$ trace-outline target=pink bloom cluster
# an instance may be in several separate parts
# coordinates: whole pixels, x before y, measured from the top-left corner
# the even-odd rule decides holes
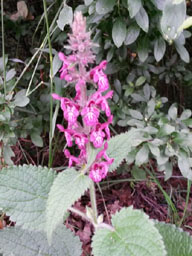
[[[63,53],[59,53],[59,57],[62,61],[63,65],[60,71],[60,78],[75,85],[76,96],[72,99],[62,97],[56,94],[52,94],[52,97],[57,100],[60,100],[64,118],[68,124],[66,128],[59,124],[57,126],[60,131],[64,132],[68,148],[76,145],[80,153],[78,157],[72,155],[68,149],[64,150],[64,154],[69,160],[69,167],[74,165],[78,166],[82,166],[87,163],[88,155],[88,148],[92,146],[97,149],[101,148],[101,151],[97,154],[96,158],[89,171],[89,176],[94,182],[99,182],[106,177],[109,167],[112,164],[113,160],[108,157],[106,152],[108,146],[107,142],[110,138],[109,124],[112,123],[113,118],[107,100],[112,98],[113,92],[109,90],[109,82],[104,70],[108,62],[104,61],[90,71],[87,70],[88,64],[93,63],[95,57],[91,49],[93,45],[90,38],[90,33],[86,31],[86,20],[79,11],[74,16],[74,21],[72,25],[72,34],[69,35],[69,45],[67,48],[71,50],[72,54],[66,57]],[[101,112],[105,113],[107,120],[105,123],[101,123],[99,119]],[[93,84],[94,90],[87,90],[87,84]]]

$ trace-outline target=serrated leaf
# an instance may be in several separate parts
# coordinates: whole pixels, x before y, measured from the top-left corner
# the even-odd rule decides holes
[[[165,53],[166,48],[166,44],[164,40],[162,39],[164,38],[160,38],[156,40],[155,39],[154,50],[154,56],[157,62],[159,62],[163,57]]]
[[[64,214],[65,214],[69,207],[71,207],[84,193],[90,186],[91,182],[91,179],[80,172],[79,172],[72,168],[70,168],[58,174],[57,178],[55,179],[48,196],[46,212],[46,219],[47,223],[46,225],[47,235],[50,242],[52,237],[53,232],[60,223],[62,223]]]
[[[167,252],[167,256],[191,256],[192,254],[192,238],[188,233],[183,231],[181,228],[178,228],[174,225],[168,224],[161,222],[157,222],[155,225],[155,226],[159,231],[161,235],[163,238],[165,246]]]
[[[137,39],[140,33],[140,28],[135,24],[134,24],[130,26],[129,27],[127,31],[127,33],[124,43],[126,44],[124,45],[129,45],[135,42]]]
[[[116,0],[98,0],[96,4],[96,12],[101,15],[105,14],[113,10]]]
[[[147,162],[148,162],[149,153],[149,149],[147,145],[143,145],[136,155],[135,160],[135,164],[139,166]]]
[[[58,27],[62,30],[64,29],[65,25],[70,24],[72,23],[73,17],[73,12],[71,7],[66,5],[65,5],[63,9],[61,11],[59,15],[59,17],[57,21],[57,23]]]
[[[141,0],[130,0],[126,1],[128,2],[128,7],[130,18],[133,18],[139,11],[142,6]]]
[[[0,205],[6,213],[7,215],[11,216],[11,220],[17,222],[17,225],[21,225],[24,229],[30,229],[43,230],[45,227],[45,213],[47,197],[52,184],[55,177],[55,172],[45,167],[28,165],[24,165],[22,166],[14,166],[2,169],[0,173]]]
[[[135,19],[140,28],[147,33],[149,28],[149,19],[148,15],[146,11],[142,6],[137,14],[136,13]]]
[[[134,147],[138,145],[144,141],[148,139],[146,138],[144,138],[143,135],[142,131],[139,129],[135,129],[133,128],[127,132],[113,137],[109,140],[108,145],[107,155],[111,158],[114,158],[114,162],[112,164],[109,169],[109,171],[112,171],[116,169],[122,162],[126,157],[128,154],[132,149],[132,147]]]
[[[58,228],[53,234],[53,245],[49,247],[45,232],[39,232],[24,230],[18,227],[14,227],[6,228],[0,231],[0,238],[1,246],[0,251],[7,254],[17,256],[65,256],[63,255],[72,256],[81,256],[81,243],[78,237],[73,235],[74,234],[63,225]]]
[[[118,18],[113,25],[112,32],[112,37],[115,44],[118,48],[122,45],[125,39],[126,35],[126,25],[123,19],[119,18]]]
[[[149,220],[149,218],[146,214],[139,210],[135,210],[131,207],[127,208],[124,208],[119,212],[112,216],[112,224],[115,230],[111,231],[107,229],[97,229],[93,238],[92,247],[94,256],[104,256],[108,255],[113,256],[137,256],[135,255],[144,256],[165,256],[166,254],[162,238],[155,226],[152,220]]]

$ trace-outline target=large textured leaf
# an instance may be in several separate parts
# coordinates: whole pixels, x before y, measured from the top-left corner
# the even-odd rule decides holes
[[[48,197],[47,206],[46,213],[47,211],[47,218],[46,216],[47,221],[46,228],[49,241],[51,240],[52,234],[55,229],[58,225],[58,224],[62,223],[64,214],[65,214],[69,207],[71,207],[75,202],[75,201],[79,199],[89,187],[91,183],[91,179],[83,174],[79,172],[75,171],[75,169],[71,168],[72,169],[68,169],[61,173],[59,173],[52,186]]]
[[[93,247],[93,256],[105,256],[107,255],[114,256],[120,255],[118,256],[165,256],[166,254],[162,238],[155,226],[152,220],[150,220],[146,214],[139,210],[135,210],[131,207],[128,208],[124,208],[119,212],[115,214],[112,218],[112,224],[115,229],[116,230],[112,231],[107,229],[98,229],[95,234],[93,238],[92,249]]]
[[[156,227],[159,231],[163,238],[166,250],[167,250],[167,256],[191,256],[192,254],[192,237],[186,232],[185,232],[181,229],[173,225],[164,223],[162,222],[157,222],[155,225]]]
[[[126,157],[128,154],[132,149],[132,147],[136,146],[143,142],[144,141],[148,139],[144,137],[142,131],[138,129],[131,129],[131,130],[125,133],[122,133],[119,135],[112,137],[108,144],[108,148],[107,153],[109,157],[114,158],[114,161],[109,170],[112,171],[118,167]]]
[[[40,230],[44,228],[45,224],[45,213],[47,197],[56,174],[51,170],[45,167],[28,165],[24,165],[22,166],[14,166],[7,168],[2,169],[0,172],[0,207],[5,211],[7,215],[11,216],[11,220],[16,221],[17,225],[21,225],[27,229],[35,229]]]
[[[126,25],[123,19],[119,18],[118,18],[113,25],[112,33],[112,37],[115,44],[118,48],[122,45],[125,39],[127,31],[126,30]]]
[[[63,225],[56,230],[53,235],[53,243],[51,247],[48,244],[47,238],[45,233],[32,231],[23,230],[17,227],[2,229],[4,230],[0,230],[0,252],[6,253],[4,255],[15,256],[81,256],[81,244],[78,237],[75,237],[72,232]]]
[[[115,4],[116,0],[98,0],[96,4],[96,10],[98,14],[105,14],[113,10],[113,8]]]

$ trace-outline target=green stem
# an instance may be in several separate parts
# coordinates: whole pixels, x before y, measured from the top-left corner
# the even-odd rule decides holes
[[[90,196],[91,204],[93,212],[93,217],[96,224],[97,222],[97,218],[98,214],[97,210],[96,197],[95,186],[93,181],[91,182],[90,191]]]
[[[4,19],[3,15],[4,9],[3,4],[3,0],[1,0],[1,21],[2,37],[2,49],[3,65],[3,79],[4,95],[5,98],[6,94],[6,68],[5,64],[6,66],[5,55],[5,46],[4,31]]]
[[[52,131],[53,127],[52,129],[53,110],[53,100],[51,94],[52,96],[53,90],[53,62],[52,49],[50,33],[48,18],[47,11],[46,0],[43,0],[44,11],[45,17],[46,26],[48,39],[49,50],[50,66],[50,123],[49,140],[49,162],[48,164],[49,168],[51,167],[52,163]]]
[[[176,207],[175,206],[170,197],[163,188],[158,180],[155,176],[154,173],[153,175],[154,171],[152,166],[150,163],[150,166],[153,171],[153,174],[148,168],[144,166],[145,171],[152,177],[159,188],[160,190],[163,194],[165,198],[165,199],[170,207],[171,207],[173,214],[174,212],[174,217],[175,217],[177,221],[179,218]]]
[[[183,215],[179,223],[179,228],[181,226],[186,216],[185,217],[188,206],[190,194],[191,187],[192,181],[188,180],[187,183],[187,192],[185,206],[183,213]]]

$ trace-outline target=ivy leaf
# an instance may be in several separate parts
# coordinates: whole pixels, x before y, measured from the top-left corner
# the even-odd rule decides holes
[[[137,14],[136,13],[135,19],[137,23],[141,28],[141,29],[147,33],[149,28],[149,19],[148,15],[146,11],[142,6]]]
[[[139,11],[142,6],[141,0],[128,0],[128,7],[130,18],[133,18]]]
[[[57,178],[55,179],[53,184],[49,193],[47,204],[46,213],[46,218],[47,222],[46,227],[48,239],[50,242],[52,237],[53,232],[60,223],[62,223],[64,214],[65,214],[69,207],[71,207],[84,193],[90,186],[91,182],[91,179],[80,172],[77,172],[74,168],[70,168],[58,174]]]
[[[112,37],[115,44],[118,48],[122,45],[125,39],[126,35],[126,25],[123,19],[119,18],[118,18],[113,25],[112,32]]]
[[[57,21],[57,24],[59,28],[63,31],[65,26],[65,25],[70,24],[72,23],[73,17],[73,12],[71,7],[66,5],[65,5],[63,9],[61,11],[59,15],[59,17]]]
[[[114,161],[111,166],[110,165],[109,171],[112,171],[116,169],[122,162],[127,156],[128,154],[132,149],[132,147],[134,147],[138,145],[147,139],[148,138],[144,137],[142,130],[138,129],[132,129],[125,133],[122,133],[119,135],[112,137],[108,143],[108,148],[107,153],[110,158],[114,158]]]
[[[69,230],[63,225],[56,229],[53,235],[53,245],[49,246],[46,236],[44,232],[40,232],[24,230],[19,227],[14,227],[6,228],[0,231],[0,237],[1,245],[0,252],[4,253],[7,255],[22,256],[20,255],[35,256],[61,256],[65,255],[70,256],[81,256],[81,243],[78,237],[76,236]]]
[[[128,28],[126,37],[124,43],[126,44],[124,45],[129,45],[135,42],[137,39],[140,33],[140,28],[135,24],[132,25]]]
[[[103,15],[113,10],[116,0],[98,0],[96,4],[96,11],[98,14]]]
[[[156,40],[155,39],[154,50],[154,56],[157,62],[159,62],[163,57],[165,53],[166,48],[166,44],[164,40],[162,39],[164,38],[160,38]]]
[[[55,177],[55,172],[45,167],[28,165],[21,166],[14,166],[2,169],[0,173],[0,205],[3,210],[7,215],[11,216],[11,220],[17,222],[17,225],[22,225],[22,227],[26,229],[30,229],[43,230],[45,226],[45,213],[47,197],[52,184]]]
[[[158,231],[155,227],[154,223],[146,214],[139,210],[135,210],[131,207],[127,207],[129,208],[124,208],[119,212],[112,216],[112,224],[114,228],[114,232],[108,229],[97,229],[93,237],[92,247],[94,256],[104,256],[108,255],[113,256],[121,255],[124,256],[126,255],[133,256],[137,255],[142,256],[165,256],[166,254],[162,238]]]
[[[132,117],[139,120],[143,120],[144,117],[143,116],[141,113],[142,112],[138,112],[140,111],[130,109],[129,112]]]
[[[180,228],[178,228],[174,225],[169,224],[161,222],[156,222],[155,226],[159,231],[159,232],[163,238],[165,246],[167,252],[167,256],[188,256],[192,255],[192,237],[186,232],[185,232]]]
[[[13,165],[13,161],[10,159],[15,156],[15,155],[10,145],[5,145],[3,149],[3,155],[5,163],[10,164],[8,165]]]

